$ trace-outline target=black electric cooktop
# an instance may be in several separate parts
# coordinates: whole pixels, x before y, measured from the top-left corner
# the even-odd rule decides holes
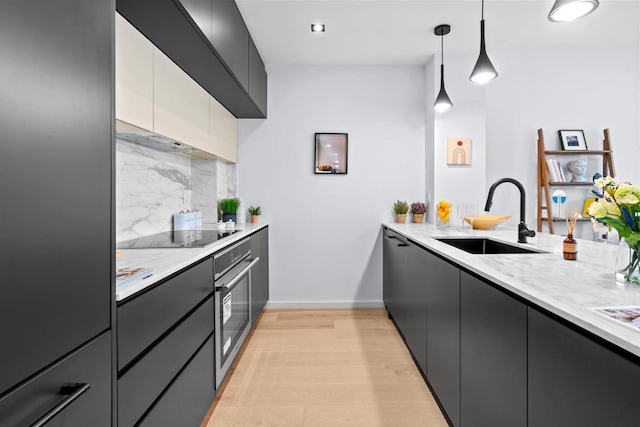
[[[229,236],[239,230],[189,230],[187,231],[170,231],[142,237],[117,243],[116,247],[120,249],[135,249],[158,248],[200,248]]]

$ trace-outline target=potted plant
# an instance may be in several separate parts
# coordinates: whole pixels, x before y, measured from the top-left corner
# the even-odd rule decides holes
[[[416,223],[422,223],[427,209],[426,205],[422,202],[415,202],[411,204],[411,211],[413,215],[413,222]]]
[[[251,217],[250,220],[251,223],[258,223],[259,215],[261,215],[261,210],[260,206],[254,207],[255,206],[250,206],[248,210]]]
[[[406,201],[402,201],[398,200],[399,201],[395,202],[393,207],[396,215],[397,222],[400,223],[405,223],[406,219],[406,216],[409,209],[409,206]]]
[[[239,200],[235,198],[228,198],[220,200],[218,205],[219,209],[222,213],[222,220],[225,222],[231,220],[235,223],[237,218],[236,214],[239,206]]]

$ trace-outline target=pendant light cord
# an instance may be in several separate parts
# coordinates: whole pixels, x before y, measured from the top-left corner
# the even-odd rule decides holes
[[[443,40],[444,36],[442,34],[441,36],[441,65],[443,65]]]
[[[481,19],[484,20],[484,0],[482,0],[481,13]]]

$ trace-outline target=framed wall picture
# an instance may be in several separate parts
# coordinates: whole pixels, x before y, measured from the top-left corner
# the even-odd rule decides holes
[[[562,145],[563,150],[587,151],[587,146],[583,130],[559,130],[558,132]]]
[[[348,133],[315,133],[315,153],[314,174],[347,174],[348,158]]]
[[[468,138],[447,137],[447,165],[471,165],[471,139]]]

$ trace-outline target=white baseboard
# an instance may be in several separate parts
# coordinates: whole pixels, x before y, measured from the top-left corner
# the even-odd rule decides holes
[[[338,308],[336,309],[345,308],[384,308],[384,304],[383,301],[340,301],[318,302],[286,302],[268,301],[265,309],[327,309]]]

